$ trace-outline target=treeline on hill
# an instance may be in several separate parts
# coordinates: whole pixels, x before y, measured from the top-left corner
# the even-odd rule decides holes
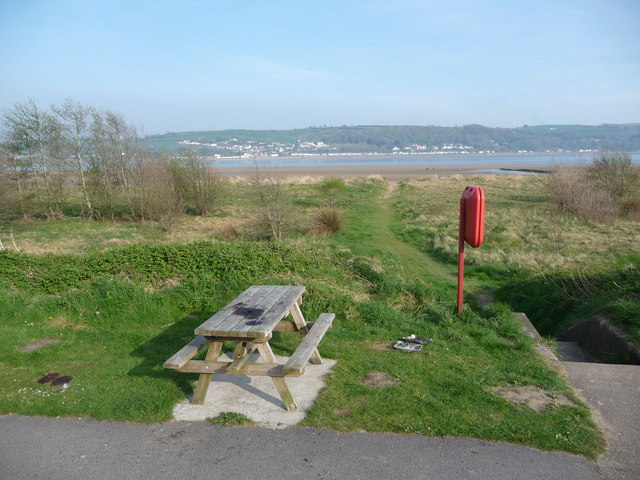
[[[187,210],[201,215],[216,209],[223,185],[215,172],[197,154],[186,152],[178,157],[151,153],[141,147],[136,129],[119,114],[100,110],[69,100],[45,110],[32,101],[17,104],[2,113],[0,126],[2,135],[0,145],[0,219],[36,216],[52,218],[68,215],[90,218],[111,218],[122,217],[156,220],[168,227],[176,213]]]
[[[522,150],[538,152],[565,150],[574,151],[589,150],[640,151],[640,124],[627,125],[605,124],[597,126],[567,125],[527,126],[516,128],[493,128],[480,125],[467,125],[460,127],[418,126],[351,126],[259,131],[251,130],[235,130],[170,133],[145,137],[143,145],[157,151],[163,150],[174,151],[179,147],[179,141],[195,141],[203,143],[218,143],[235,139],[239,142],[249,141],[294,144],[301,142],[324,142],[342,152],[391,152],[394,147],[404,148],[412,145],[441,146],[445,144],[465,145],[477,150],[501,152],[516,152]],[[212,149],[206,153],[218,153]]]

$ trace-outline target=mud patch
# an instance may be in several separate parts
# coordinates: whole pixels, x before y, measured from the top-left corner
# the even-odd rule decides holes
[[[333,412],[335,416],[342,417],[346,417],[350,415],[352,411],[348,410],[334,409]]]
[[[21,349],[21,352],[25,353],[29,353],[40,349],[48,345],[58,343],[60,342],[60,340],[47,338],[44,338],[28,345]]]
[[[378,350],[391,350],[392,348],[390,344],[386,343],[375,343],[371,345],[371,348]]]
[[[494,394],[498,395],[514,404],[522,405],[526,405],[536,411],[541,412],[549,408],[553,408],[561,406],[576,406],[572,401],[563,394],[558,392],[548,392],[538,387],[532,386],[525,386],[521,387],[492,387],[491,390]]]
[[[57,317],[53,318],[49,318],[48,325],[54,327],[67,329],[80,330],[87,328],[87,325],[80,325],[73,323],[69,321],[63,317]]]
[[[365,376],[360,379],[360,383],[370,388],[380,389],[395,386],[400,384],[400,381],[394,378],[393,376],[386,372],[378,371],[370,371]]]

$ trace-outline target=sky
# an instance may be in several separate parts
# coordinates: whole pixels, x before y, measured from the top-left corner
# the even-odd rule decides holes
[[[107,0],[0,0],[0,112],[31,98],[44,108],[70,98],[87,105],[120,113],[145,134],[185,131],[234,129],[284,129],[328,125],[453,125],[478,124],[494,127],[550,124],[640,123],[640,0],[445,0],[438,1],[388,0],[289,1]]]

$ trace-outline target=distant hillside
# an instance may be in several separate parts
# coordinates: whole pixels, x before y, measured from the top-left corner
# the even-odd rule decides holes
[[[288,130],[232,130],[170,133],[143,138],[144,145],[153,150],[174,153],[187,148],[196,148],[204,154],[229,156],[294,155],[309,154],[352,153],[423,153],[444,152],[459,153],[514,152],[525,151],[529,152],[611,150],[640,151],[640,124],[606,124],[597,126],[573,125],[554,125],[526,126],[515,128],[492,128],[479,125],[467,125],[460,127],[416,126],[359,126],[325,127]]]

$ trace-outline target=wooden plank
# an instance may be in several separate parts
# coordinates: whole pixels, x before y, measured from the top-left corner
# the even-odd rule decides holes
[[[192,400],[192,404],[200,405],[204,403],[205,398],[212,379],[213,374],[206,373],[202,373],[199,378],[196,386]],[[223,345],[222,342],[212,342],[206,356],[205,361],[214,361],[218,359]]]
[[[232,329],[234,334],[240,334],[244,335],[256,326],[262,326],[269,327],[264,329],[261,335],[251,335],[255,337],[260,337],[270,332],[280,319],[274,321],[269,314],[273,307],[281,302],[283,298],[288,298],[288,293],[290,289],[296,287],[284,286],[277,286],[275,290],[258,305],[256,309],[257,314],[248,319],[242,318]]]
[[[198,336],[175,354],[163,364],[164,368],[178,369],[181,367],[198,353],[209,344],[209,340],[201,336]]]
[[[271,331],[291,332],[298,331],[298,327],[296,326],[294,322],[287,320],[281,320]],[[307,331],[314,325],[315,321],[306,322]]]
[[[280,396],[287,411],[298,411],[298,407],[293,398],[284,378],[280,377],[272,376],[272,380]],[[267,343],[257,345],[257,348],[263,360],[268,363],[273,363],[277,361],[268,343]]]
[[[234,300],[211,318],[195,330],[203,333],[202,334],[206,336],[220,334],[229,336],[228,331],[237,324],[240,319],[254,308],[262,299],[270,294],[276,287],[274,286],[252,286],[244,292],[250,292],[250,294],[238,300],[242,295]]]
[[[284,366],[283,373],[302,373],[307,363],[314,353],[319,343],[335,318],[335,314],[331,313],[323,313],[318,318],[313,327],[303,339],[297,349]]]
[[[310,327],[308,325],[302,313],[298,304],[294,304],[291,308],[291,314],[298,329],[302,338],[304,338],[308,332]],[[316,347],[312,352],[310,360],[312,364],[322,364],[322,359]]]
[[[258,321],[264,313],[272,304],[276,302],[282,292],[286,291],[287,287],[279,286],[262,286],[258,292],[247,302],[239,308],[223,322],[220,323],[216,329],[216,333],[223,333],[229,335],[237,335],[236,331],[238,326],[250,322]]]
[[[231,362],[220,362],[196,360],[191,360],[178,370],[181,372],[207,374],[251,375],[254,376],[270,376],[274,377],[279,376],[299,376],[302,374],[297,372],[289,373],[283,373],[283,364],[271,363],[247,363],[236,371],[226,371]]]
[[[249,301],[253,295],[261,289],[261,286],[251,286],[228,304],[198,327],[194,330],[196,335],[210,335],[210,331],[216,328],[216,326],[239,308],[239,306]]]
[[[302,337],[306,335],[308,331],[307,323],[302,313],[298,304],[294,303],[291,307],[290,312],[296,326]]]
[[[197,334],[205,336],[232,336],[256,338],[263,338],[280,319],[284,317],[289,306],[289,302],[294,303],[304,292],[306,287],[300,286],[252,286],[245,293],[251,291],[251,295],[246,297],[242,301],[238,301],[242,295],[196,329]]]
[[[280,396],[287,411],[298,411],[299,409],[293,398],[292,394],[289,389],[287,385],[284,377],[277,377],[273,376],[272,380]]]
[[[250,299],[244,302],[236,303],[234,311],[232,312],[216,325],[211,325],[206,335],[217,336],[235,336],[239,335],[235,331],[237,325],[247,322],[256,322],[263,314],[280,296],[278,292],[284,292],[287,287],[277,286],[260,286]],[[241,336],[247,336],[242,333]]]
[[[236,371],[237,371],[243,367],[249,358],[251,354],[257,347],[253,343],[248,343],[243,342],[238,344],[238,347],[236,347],[236,352],[234,352],[234,359],[229,365],[226,371],[230,373]]]
[[[249,340],[254,343],[265,342],[271,339],[272,335],[270,334],[265,337],[257,339],[257,338],[250,339],[236,336],[206,336],[204,337],[211,341],[234,342],[240,342],[244,340]]]
[[[272,332],[276,331],[281,332],[290,332],[297,331],[297,328],[294,323],[288,320],[281,320],[280,322],[273,327]]]
[[[309,361],[311,364],[320,365],[322,364],[322,358],[320,354],[316,346],[316,348],[314,348],[311,354]]]
[[[264,315],[262,320],[259,324],[252,327],[246,334],[250,337],[260,337],[270,332],[279,321],[287,315],[291,307],[304,292],[306,287],[290,287],[282,296]]]

